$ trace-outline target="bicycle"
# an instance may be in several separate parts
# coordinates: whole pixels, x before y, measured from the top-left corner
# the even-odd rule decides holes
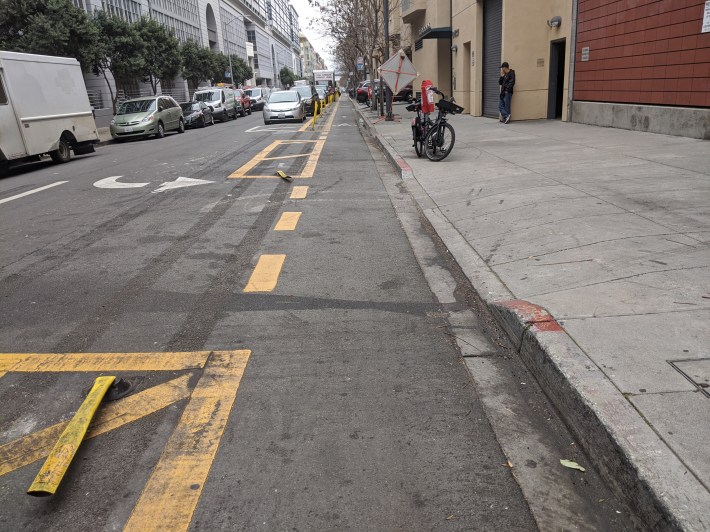
[[[424,138],[424,150],[425,154],[429,160],[437,162],[442,160],[447,157],[454,147],[455,139],[455,133],[454,129],[447,121],[446,114],[459,114],[463,112],[464,108],[455,104],[453,98],[447,100],[445,94],[435,88],[434,87],[433,91],[441,97],[439,101],[435,104],[438,110],[437,118],[433,122],[429,121],[426,135]]]
[[[454,103],[453,99],[447,100],[444,94],[433,87],[432,91],[441,96],[440,101],[435,104],[438,109],[438,113],[436,119],[432,121],[428,114],[422,112],[421,99],[409,101],[413,102],[405,108],[411,112],[415,111],[417,115],[411,122],[415,152],[419,158],[425,154],[430,161],[441,161],[452,151],[455,140],[455,133],[453,127],[447,122],[446,114],[460,114],[464,109]]]

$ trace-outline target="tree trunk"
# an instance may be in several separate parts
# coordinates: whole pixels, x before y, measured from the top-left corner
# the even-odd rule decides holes
[[[115,116],[117,108],[116,107],[117,95],[118,91],[114,94],[113,90],[107,78],[105,69],[101,69],[102,74],[105,80],[110,93],[113,113]]]

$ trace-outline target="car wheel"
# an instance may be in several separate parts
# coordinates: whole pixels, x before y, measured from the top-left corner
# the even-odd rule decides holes
[[[252,111],[251,107],[250,107],[247,112],[249,113],[247,114],[251,116],[252,115]]]
[[[157,127],[157,131],[155,135],[157,139],[158,138],[163,138],[165,135],[164,127],[162,122],[159,122]]]
[[[180,134],[185,132],[185,125],[183,120],[182,117],[179,121],[179,123],[177,131]]]
[[[210,125],[214,125],[215,124],[214,117],[211,113],[210,118]]]
[[[200,127],[203,128],[205,128],[207,124],[207,121],[204,115],[202,115],[201,119],[201,123]]]
[[[68,142],[61,138],[59,141],[58,149],[50,152],[51,159],[56,163],[65,163],[69,161],[71,157],[71,152],[70,147]]]
[[[264,124],[266,125],[270,125],[271,123],[270,121],[264,120]]]

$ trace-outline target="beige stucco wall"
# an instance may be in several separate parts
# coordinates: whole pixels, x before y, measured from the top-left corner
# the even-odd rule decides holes
[[[572,23],[572,0],[527,0],[523,1],[503,0],[502,61],[507,61],[516,72],[516,87],[511,108],[513,120],[547,118],[550,52],[551,42],[564,38],[566,47],[565,67],[564,102],[568,99],[570,43]],[[453,68],[456,79],[455,99],[472,115],[482,116],[483,3],[475,0],[453,0],[453,30],[459,30],[453,41],[459,50],[453,54]],[[546,22],[554,16],[562,16],[562,25],[557,28],[550,28]],[[567,106],[563,104],[563,120],[567,120]],[[466,43],[470,43],[471,54],[465,53]],[[467,71],[465,61],[474,62]],[[467,84],[465,79],[466,71],[470,77]]]
[[[422,49],[418,50],[412,49],[412,62],[420,75],[412,82],[415,93],[421,90],[421,82],[426,79],[430,80],[443,92],[447,95],[451,94],[451,76],[449,56],[450,52],[450,39],[424,39]],[[449,2],[433,0],[427,0],[425,12],[411,21],[411,37],[413,44],[419,37],[419,32],[423,26],[429,25],[433,28],[446,27],[450,26],[450,17]]]

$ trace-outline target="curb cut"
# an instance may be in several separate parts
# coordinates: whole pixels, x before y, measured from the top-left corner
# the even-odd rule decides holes
[[[438,210],[422,208],[423,212],[470,280],[474,288],[493,316],[509,337],[525,364],[558,410],[573,434],[604,479],[633,510],[646,529],[654,530],[710,530],[710,494],[612,383],[546,309],[525,300],[505,299],[510,292],[488,265],[475,259],[475,272],[466,267],[466,259],[478,254]],[[376,141],[393,167],[403,180],[419,185],[411,167],[374,128],[356,105],[364,128]],[[418,203],[420,198],[413,194]]]

